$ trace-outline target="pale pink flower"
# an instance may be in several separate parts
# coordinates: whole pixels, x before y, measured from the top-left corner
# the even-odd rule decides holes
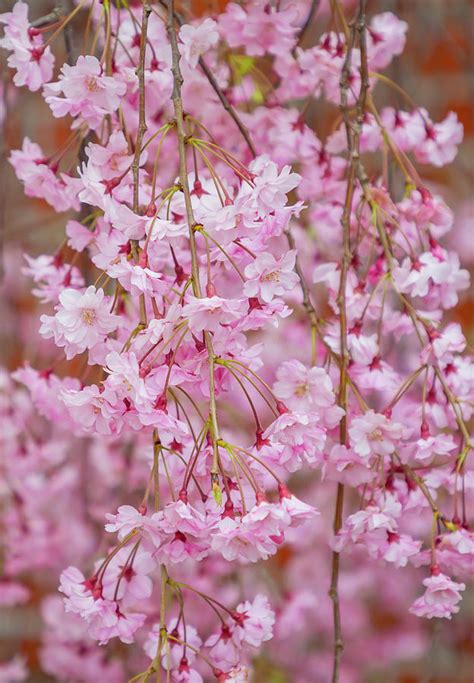
[[[272,437],[272,439],[284,445],[288,452],[288,460],[286,467],[291,471],[296,471],[304,460],[311,466],[316,466],[320,463],[324,446],[326,441],[326,428],[318,424],[319,418],[317,413],[308,414],[293,412],[284,412],[266,429],[263,435],[264,439]]]
[[[382,505],[370,504],[366,508],[347,517],[340,532],[335,536],[332,542],[332,547],[339,552],[343,549],[358,543],[365,546],[370,556],[378,560],[387,549],[387,543],[388,533],[396,534],[397,530],[396,518],[400,516],[402,505],[391,496],[387,496]]]
[[[381,110],[380,116],[383,124],[389,134],[399,148],[403,151],[411,151],[425,139],[425,128],[422,114],[417,109],[410,113],[402,110],[397,110],[391,107],[387,107]]]
[[[126,398],[131,401],[136,409],[151,410],[157,395],[147,387],[145,380],[141,375],[137,357],[134,352],[127,352],[121,353],[114,351],[106,355],[106,361],[105,370],[109,375],[106,381],[107,388],[112,390],[121,401]]]
[[[86,581],[80,571],[72,566],[62,572],[60,579],[60,591],[66,595],[65,602],[66,612],[72,612],[78,614],[87,621],[89,634],[101,644],[106,644],[112,637],[118,637],[124,643],[133,643],[135,631],[142,626],[145,620],[145,615],[136,613],[124,614],[115,600],[107,600],[102,597],[102,586],[98,584],[95,577]]]
[[[289,6],[278,10],[273,6],[262,3],[255,3],[244,8],[235,2],[231,2],[226,5],[225,12],[219,16],[219,29],[229,46],[233,48],[244,46],[247,54],[261,56],[268,52],[274,55],[288,54],[294,46],[296,33],[298,29],[296,23],[297,13],[294,6]]]
[[[247,279],[244,285],[244,293],[249,297],[259,297],[266,303],[271,302],[274,297],[283,295],[285,291],[290,291],[295,287],[298,282],[298,276],[294,271],[294,267],[296,255],[296,251],[288,251],[285,255],[277,259],[270,253],[265,253],[261,254],[245,268],[245,275]]]
[[[438,563],[442,570],[454,572],[460,577],[466,578],[466,581],[470,581],[472,576],[474,549],[474,533],[464,528],[460,528],[455,531],[444,534],[437,538],[436,553],[436,558]]]
[[[160,623],[155,623],[152,627],[144,643],[143,648],[147,656],[152,660],[156,657],[160,632]],[[203,644],[201,639],[196,629],[193,625],[186,622],[186,642],[190,644],[193,649],[200,650]],[[183,646],[177,643],[170,642],[170,664],[174,669],[179,666],[183,653]],[[178,620],[174,617],[167,625],[168,633],[172,633],[177,628],[177,638],[184,641],[184,631],[182,621],[178,624]],[[189,647],[186,652],[189,663],[193,663],[196,657],[196,652]],[[162,659],[163,666],[167,668],[166,652],[162,652]]]
[[[119,550],[108,563],[107,568],[102,577],[102,596],[109,600],[120,600],[122,604],[131,604],[135,601],[146,599],[151,596],[153,589],[153,582],[149,575],[156,569],[156,563],[151,554],[140,546],[133,557],[133,563],[129,562],[131,551],[126,547]],[[95,571],[99,570],[103,560],[96,562]]]
[[[249,169],[253,176],[254,189],[245,186],[242,191],[244,198],[249,194],[253,205],[260,213],[264,213],[285,207],[287,200],[287,193],[294,189],[299,183],[301,176],[292,172],[289,166],[284,166],[280,173],[275,163],[264,157],[258,157],[250,164]]]
[[[62,401],[69,410],[69,414],[73,421],[80,429],[90,433],[91,430],[100,434],[107,434],[118,433],[121,429],[120,413],[116,405],[116,396],[107,391],[101,392],[97,385],[89,385],[80,390],[65,388],[60,393],[60,397]],[[122,413],[125,408],[122,403]]]
[[[216,46],[219,39],[219,35],[216,22],[213,19],[207,18],[197,25],[184,24],[179,31],[179,37],[182,44],[182,49],[181,53],[183,58],[191,68],[196,68],[200,57],[211,48]]]
[[[462,142],[464,134],[463,126],[459,121],[456,112],[450,112],[442,122],[433,124],[430,120],[428,114],[425,110],[421,110],[427,123],[425,127],[425,135],[424,140],[415,147],[414,151],[416,159],[422,163],[427,163],[436,166],[443,166],[452,162],[457,155],[458,145]]]
[[[187,298],[187,302],[182,309],[182,316],[188,319],[189,327],[193,333],[200,333],[206,330],[211,332],[215,332],[219,330],[220,326],[229,324],[236,320],[241,314],[242,307],[240,302],[232,299],[226,299],[216,296],[199,298],[189,295]]]
[[[223,624],[221,627],[220,632],[211,634],[205,642],[205,647],[209,649],[209,656],[214,665],[223,671],[230,671],[241,658],[241,646],[236,639],[232,638],[232,631],[233,625]]]
[[[110,301],[105,295],[103,289],[97,289],[93,286],[89,286],[84,292],[69,288],[63,290],[60,294],[55,316],[41,315],[42,325],[39,332],[46,338],[54,337],[55,345],[65,348],[66,355],[68,359],[104,341],[107,335],[116,330],[119,323],[120,317],[110,313]]]
[[[431,346],[434,355],[437,359],[445,364],[451,363],[455,355],[463,352],[466,346],[466,339],[464,335],[460,324],[454,322],[449,324],[440,332],[436,331],[431,342]]]
[[[38,90],[52,78],[55,59],[49,46],[29,47],[17,46],[14,52],[8,57],[7,62],[10,67],[16,69],[16,73],[13,80],[16,86],[27,86],[29,90],[34,91]]]
[[[4,36],[0,41],[0,46],[12,52],[7,59],[8,66],[17,70],[12,81],[19,87],[25,85],[32,91],[36,91],[53,76],[54,57],[49,46],[44,46],[41,34],[29,31],[30,27],[28,19],[28,5],[21,1],[14,4],[12,11],[0,14],[0,24],[5,24]]]
[[[351,445],[355,453],[362,457],[367,458],[376,455],[384,456],[389,455],[395,451],[398,442],[401,438],[404,432],[403,426],[390,420],[383,415],[376,413],[372,410],[368,410],[364,415],[353,419],[349,428],[349,434]]]
[[[417,541],[405,534],[400,534],[388,531],[387,534],[387,546],[385,550],[381,550],[382,556],[385,561],[392,563],[397,567],[406,567],[409,558],[419,553],[422,545],[421,541]]]
[[[65,211],[73,208],[79,210],[78,194],[80,187],[79,181],[63,173],[58,177],[55,171],[51,168],[40,147],[25,136],[21,150],[13,150],[10,155],[9,160],[14,169],[17,176],[24,184],[25,194],[29,197],[37,197],[45,200],[57,211]]]
[[[134,642],[135,638],[135,632],[142,627],[146,619],[146,615],[141,613],[123,613],[119,608],[116,602],[112,601],[100,600],[100,608],[89,621],[89,625],[88,632],[90,636],[98,641],[99,645],[105,645],[113,638],[118,637],[120,641],[126,644],[130,644]]]
[[[416,460],[427,463],[427,462],[431,462],[435,455],[439,455],[448,456],[456,447],[456,442],[451,434],[440,433],[435,436],[433,436],[423,430],[420,438],[415,442],[413,456]]]
[[[438,570],[433,572],[432,576],[425,579],[422,584],[427,588],[424,595],[417,599],[411,606],[409,611],[417,616],[429,618],[437,617],[451,619],[452,614],[459,612],[459,607],[457,603],[461,600],[461,596],[460,592],[465,590],[465,584],[455,582],[444,574]]]
[[[81,55],[74,66],[63,64],[58,82],[47,84],[44,88],[45,100],[50,105],[54,117],[61,117],[69,114],[73,117],[80,117],[94,130],[101,124],[105,115],[114,113],[120,105],[120,101],[126,91],[126,84],[115,78],[105,75],[98,59],[91,55]]]
[[[66,612],[72,612],[77,614],[86,619],[97,610],[96,601],[93,596],[92,590],[93,582],[87,582],[83,574],[76,567],[70,566],[61,572],[59,591],[66,595],[65,604]]]
[[[311,409],[323,409],[331,407],[335,402],[335,396],[332,381],[328,374],[322,367],[307,367],[297,360],[289,360],[283,362],[277,369],[277,380],[274,384],[273,388],[277,397],[282,400],[290,407],[298,411],[307,412]]]
[[[368,482],[375,478],[376,473],[368,467],[367,460],[358,456],[354,451],[341,444],[337,444],[332,447],[329,455],[325,459],[322,468],[323,477],[347,485],[354,487]]]
[[[114,533],[116,532],[119,540],[122,540],[135,530],[139,531],[142,535],[150,539],[157,547],[161,541],[158,529],[157,520],[157,512],[150,516],[129,505],[123,505],[118,508],[117,514],[106,513],[106,518],[108,522],[104,527],[107,532]]]
[[[456,305],[458,299],[457,292],[469,287],[469,274],[467,270],[461,269],[458,255],[438,247],[435,252],[425,252],[418,257],[415,263],[408,258],[404,259],[401,266],[397,266],[393,269],[392,273],[397,289],[403,293],[408,293],[415,297],[429,297],[433,305],[448,309]]]
[[[166,505],[157,515],[157,525],[163,537],[162,544],[156,554],[158,561],[176,563],[192,558],[197,561],[203,559],[208,553],[211,544],[207,538],[209,531],[209,524],[202,513],[190,505],[180,501]]]
[[[402,21],[391,12],[385,12],[374,16],[367,30],[367,46],[369,65],[372,70],[377,70],[386,68],[390,63],[394,56],[398,56],[402,53],[405,46],[408,24],[404,21]]]
[[[294,526],[309,519],[312,519],[321,513],[314,507],[305,503],[292,494],[285,485],[281,484],[279,486],[280,503],[283,509],[289,516],[291,521],[291,525]]]
[[[22,269],[22,273],[32,278],[37,286],[32,291],[35,296],[37,296],[42,303],[57,302],[60,294],[64,289],[66,280],[72,286],[79,288],[84,286],[84,280],[80,272],[77,268],[65,263],[58,263],[54,256],[41,255],[36,258],[34,258],[25,253],[25,259],[27,263],[26,267]]]
[[[79,222],[75,220],[69,220],[66,225],[66,233],[68,237],[68,245],[76,251],[81,252],[94,240],[94,233]]]
[[[253,602],[247,601],[239,604],[235,610],[236,614],[235,618],[236,626],[233,631],[233,637],[239,644],[243,642],[255,648],[259,648],[263,642],[270,640],[273,636],[273,627],[275,623],[275,614],[271,608],[267,597],[258,593]]]
[[[216,529],[212,536],[211,543],[212,549],[221,553],[226,560],[231,561],[237,559],[246,562],[255,562],[261,559],[266,559],[276,552],[278,546],[283,540],[284,529],[288,527],[290,519],[288,513],[280,506],[264,502],[255,507],[238,521],[229,517],[225,517],[218,522]]]
[[[90,142],[85,149],[85,153],[90,163],[99,169],[101,176],[104,181],[114,179],[123,175],[131,166],[133,159],[133,155],[129,153],[128,143],[124,135],[121,131],[114,131],[108,140],[106,145],[101,145]],[[147,158],[142,155],[141,163]],[[107,184],[104,183],[104,189]]]

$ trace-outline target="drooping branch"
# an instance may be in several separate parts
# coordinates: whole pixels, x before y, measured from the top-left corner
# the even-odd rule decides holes
[[[133,160],[131,168],[133,176],[133,211],[138,214],[139,208],[140,184],[140,159],[144,135],[147,129],[145,114],[145,61],[147,41],[148,25],[149,18],[151,11],[150,3],[146,1],[143,6],[143,14],[141,30],[139,60],[136,73],[138,79],[139,99],[138,124],[138,128]]]
[[[175,27],[175,13],[173,0],[167,0],[168,9],[167,30],[171,46],[173,83],[172,99],[175,115],[179,157],[179,176],[181,188],[184,196],[191,254],[192,282],[193,293],[197,298],[202,298],[202,290],[200,282],[199,267],[195,235],[196,223],[192,206],[186,159],[186,135],[184,127],[184,115],[181,91],[183,80],[180,68],[180,56]],[[214,371],[215,359],[211,336],[206,330],[204,334],[209,363],[210,417],[210,432],[213,449],[213,461],[211,471],[211,479],[214,492],[218,487],[218,444],[220,436],[217,413]]]
[[[350,235],[350,227],[353,202],[358,173],[358,167],[360,156],[360,136],[365,111],[368,82],[367,52],[365,46],[365,19],[366,0],[359,0],[359,8],[357,20],[351,27],[349,40],[347,45],[345,59],[341,75],[341,108],[346,133],[348,153],[347,188],[341,221],[343,246],[339,289],[337,299],[340,323],[340,352],[338,405],[345,411],[340,423],[340,444],[346,447],[348,435],[347,422],[348,400],[348,375],[349,355],[347,345],[347,312],[346,299],[347,279],[352,257]],[[341,656],[344,648],[339,594],[340,553],[335,551],[332,557],[332,567],[329,594],[333,602],[334,644],[334,653],[332,681],[338,683],[340,675]],[[356,35],[358,35],[361,52],[361,88],[356,104],[356,121],[352,121],[350,116],[349,97],[350,74]],[[344,499],[344,485],[338,482],[333,527],[336,536],[342,527]]]

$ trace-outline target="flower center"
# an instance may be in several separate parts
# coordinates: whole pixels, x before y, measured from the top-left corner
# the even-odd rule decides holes
[[[86,308],[87,309],[82,309],[81,316],[82,319],[85,324],[90,326],[94,325],[94,324],[96,320],[96,312],[94,309]]]
[[[92,76],[86,80],[86,85],[87,89],[91,92],[97,92],[99,88],[99,86],[96,78]]]
[[[261,280],[264,282],[280,282],[280,271],[278,270],[266,274],[262,276]]]
[[[294,393],[295,396],[301,398],[308,394],[309,388],[307,383],[303,383],[305,384],[300,384],[295,388]]]
[[[379,428],[374,429],[369,435],[369,440],[374,441],[379,441],[383,440],[384,436],[382,430]]]

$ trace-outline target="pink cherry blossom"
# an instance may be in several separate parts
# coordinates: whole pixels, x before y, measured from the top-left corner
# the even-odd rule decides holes
[[[244,288],[245,294],[250,297],[259,297],[266,303],[271,302],[274,297],[283,295],[285,291],[293,289],[298,280],[297,276],[294,271],[295,253],[290,251],[277,260],[269,253],[259,255],[256,259],[245,268],[245,275],[247,279]]]
[[[49,105],[54,116],[59,117],[69,114],[74,117],[79,115],[92,129],[96,129],[100,123],[104,115],[114,113],[120,104],[120,98],[125,94],[126,88],[125,84],[103,74],[102,68],[97,58],[90,55],[81,55],[74,66],[64,64],[58,81],[45,86],[44,91],[46,101]]]
[[[200,57],[208,50],[217,44],[219,37],[217,29],[217,25],[215,21],[211,19],[206,19],[197,26],[185,25],[181,27],[179,35],[183,46],[182,53],[183,57],[188,63],[191,68],[196,68]]]
[[[360,456],[365,458],[377,455],[385,456],[394,452],[397,443],[403,434],[403,426],[388,419],[383,415],[375,413],[373,410],[369,410],[363,416],[352,419],[352,425],[349,429],[349,433],[351,445],[355,452]]]
[[[17,70],[13,79],[16,86],[20,87],[25,85],[33,92],[39,90],[43,84],[51,80],[53,74],[54,58],[50,46],[45,46],[39,33],[31,33],[28,18],[28,4],[18,1],[13,7],[12,11],[0,14],[0,23],[5,25],[4,37],[0,41],[0,47],[12,51],[7,60],[8,66]]]
[[[458,120],[457,115],[453,112],[449,112],[443,122],[432,124],[426,112],[422,111],[428,121],[425,128],[425,135],[424,140],[415,146],[415,156],[419,162],[432,164],[436,166],[441,166],[452,162],[457,154],[458,146],[462,141],[463,137],[463,126]]]
[[[408,27],[407,23],[398,19],[395,15],[390,12],[386,12],[381,14],[376,15],[371,22],[368,32],[368,44],[369,62],[372,68],[377,70],[386,68],[392,60],[394,56],[400,55],[404,48],[406,39],[405,35],[407,31]]]
[[[183,315],[187,318],[190,329],[195,333],[200,333],[205,330],[212,332],[217,332],[221,326],[230,324],[238,318],[241,308],[240,302],[233,300],[223,298],[215,295],[211,297],[198,298],[193,296],[189,296],[182,310]]]
[[[255,598],[253,602],[247,601],[238,605],[235,611],[236,613],[234,619],[237,624],[233,632],[233,637],[250,645],[257,648],[264,642],[271,639],[273,634],[273,626],[275,622],[275,614],[271,608],[267,597],[259,594]]]
[[[451,619],[451,616],[459,611],[459,607],[457,603],[461,600],[461,596],[460,592],[465,590],[465,584],[456,582],[438,570],[433,573],[431,577],[424,579],[423,584],[426,588],[424,595],[416,600],[410,608],[410,611],[417,616],[429,618],[437,617]]]
[[[53,336],[56,344],[65,347],[67,358],[71,358],[75,355],[93,347],[104,340],[106,336],[117,328],[119,317],[110,313],[109,309],[110,304],[102,289],[97,290],[94,286],[90,286],[82,293],[72,288],[66,289],[60,294],[55,316],[41,316],[42,326],[39,332],[47,338]]]

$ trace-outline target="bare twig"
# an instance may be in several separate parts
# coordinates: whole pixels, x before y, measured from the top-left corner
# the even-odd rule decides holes
[[[366,21],[365,12],[367,0],[359,0],[359,10],[356,23],[351,26],[350,35],[341,76],[341,107],[346,133],[349,158],[346,196],[341,221],[343,236],[343,252],[339,288],[337,300],[340,319],[340,378],[338,398],[338,404],[344,411],[340,426],[340,443],[345,446],[347,442],[348,375],[349,354],[347,347],[347,324],[346,295],[347,277],[352,258],[350,238],[350,224],[354,195],[360,160],[360,137],[366,105],[367,90],[369,86],[365,37]],[[339,682],[341,657],[344,646],[343,640],[338,587],[339,580],[340,556],[338,552],[333,552],[331,581],[329,593],[333,603],[334,639],[333,683]],[[361,54],[361,88],[356,104],[356,122],[351,121],[348,99],[350,71],[356,35],[358,35]],[[333,528],[335,536],[340,530],[342,525],[344,497],[344,485],[338,483]]]
[[[311,361],[314,366],[316,360],[316,353],[317,333],[319,330],[319,322],[315,307],[314,306],[311,299],[309,287],[306,281],[299,259],[294,238],[289,228],[286,228],[285,233],[290,249],[295,251],[296,255],[294,269],[298,277],[303,296],[303,305],[308,317],[311,329],[312,345]]]
[[[147,130],[145,111],[145,62],[147,42],[148,21],[151,13],[151,8],[149,0],[144,0],[143,7],[140,43],[139,62],[136,70],[136,74],[138,79],[139,97],[139,110],[138,127],[133,160],[131,167],[133,179],[133,209],[134,213],[138,214],[140,209],[140,159],[142,151],[143,141],[144,135]],[[147,318],[145,298],[144,294],[141,294],[139,302],[140,308],[140,317],[139,328],[144,328],[147,324]],[[136,262],[138,259],[138,242],[132,239],[132,252]]]
[[[194,216],[188,179],[186,156],[186,135],[184,127],[184,117],[181,91],[183,80],[180,68],[180,56],[174,23],[175,19],[174,0],[167,0],[168,15],[167,30],[171,46],[173,83],[172,100],[175,112],[179,157],[179,175],[181,188],[184,196],[190,243],[192,283],[193,292],[196,297],[203,298],[199,273],[199,265],[196,246],[195,231],[197,225]],[[205,331],[204,336],[209,362],[209,378],[210,400],[209,414],[210,418],[210,432],[213,449],[213,460],[211,470],[211,481],[214,493],[218,487],[218,443],[220,439],[215,392],[215,382],[214,373],[215,357],[210,333]]]
[[[250,137],[248,130],[239,117],[231,103],[230,103],[211,72],[202,57],[199,60],[199,64],[207,78],[210,84],[216,93],[225,109],[234,121],[239,129],[253,157],[256,157],[256,150]]]
[[[146,1],[143,6],[143,13],[140,42],[139,62],[136,70],[136,74],[138,79],[139,95],[139,111],[138,128],[133,161],[131,167],[133,178],[133,211],[137,214],[139,210],[140,174],[140,158],[142,150],[143,138],[147,128],[145,117],[145,60],[147,41],[148,22],[151,11],[150,3]]]
[[[238,115],[236,111],[217,82],[202,56],[199,60],[199,65],[204,73],[209,83],[216,93],[224,108],[235,122],[253,157],[256,157],[256,150],[251,139],[247,128]],[[184,22],[181,16],[174,10],[174,18],[178,25],[182,26]],[[166,5],[165,0],[160,0],[162,5]]]
[[[56,7],[49,13],[31,22],[31,27],[36,28],[40,28],[56,22],[62,17],[63,13],[63,7],[61,3]]]

